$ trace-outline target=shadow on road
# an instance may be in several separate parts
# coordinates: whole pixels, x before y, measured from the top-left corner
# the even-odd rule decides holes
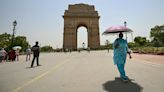
[[[143,88],[139,85],[130,81],[131,82],[125,83],[119,78],[115,78],[115,80],[109,81],[103,84],[104,91],[105,90],[108,92],[142,92]]]

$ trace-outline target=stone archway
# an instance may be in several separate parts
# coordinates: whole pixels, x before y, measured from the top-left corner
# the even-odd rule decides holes
[[[77,29],[82,26],[86,27],[87,28],[88,38],[88,47],[93,48],[91,49],[99,48],[100,46],[99,29],[99,20],[100,16],[99,16],[97,11],[95,11],[95,9],[93,5],[81,4],[76,4],[72,5],[69,5],[68,10],[65,10],[64,17],[63,15],[64,21],[64,26],[63,43],[63,48],[73,49],[76,50],[77,48]]]

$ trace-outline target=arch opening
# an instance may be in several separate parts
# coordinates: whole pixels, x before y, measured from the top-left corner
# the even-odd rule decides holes
[[[85,26],[78,26],[77,29],[77,49],[84,49],[88,48],[88,36],[87,27]]]

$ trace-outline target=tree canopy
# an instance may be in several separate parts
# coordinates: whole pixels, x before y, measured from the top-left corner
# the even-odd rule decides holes
[[[152,43],[155,44],[153,45],[157,47],[162,46],[160,47],[164,46],[164,25],[160,26],[156,26],[153,28],[151,28],[150,36],[152,39]]]
[[[0,35],[0,39],[1,37],[0,44],[0,48],[5,48],[7,50],[11,49],[13,47],[11,45],[12,35],[5,33],[1,34]],[[18,36],[14,38],[13,46],[20,46],[23,48],[20,50],[24,51],[26,51],[24,50],[28,47],[29,43],[28,44],[27,40],[25,36]]]
[[[1,48],[5,48],[9,46],[10,46],[11,42],[11,37],[13,37],[9,34],[5,33],[1,34],[0,33],[0,38],[1,38],[0,42],[0,46]]]
[[[144,46],[147,42],[146,37],[136,36],[138,37],[135,37],[134,41],[137,45],[142,46]]]
[[[44,46],[42,47],[41,48],[41,52],[52,52],[53,50],[54,49],[50,46]]]
[[[23,51],[27,50],[25,49],[28,48],[29,44],[27,41],[25,36],[17,36],[14,41],[14,46],[21,46],[22,47],[22,51]]]

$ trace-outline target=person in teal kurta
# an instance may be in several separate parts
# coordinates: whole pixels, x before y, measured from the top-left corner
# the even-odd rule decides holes
[[[129,58],[131,58],[131,55],[129,51],[128,50],[128,45],[127,41],[123,39],[123,35],[120,31],[119,35],[119,39],[118,37],[114,42],[113,46],[114,50],[114,55],[113,60],[114,58],[114,64],[117,65],[118,70],[120,74],[121,79],[123,79],[123,81],[128,81],[128,79],[125,72],[124,67],[125,67],[127,52],[129,54]]]

